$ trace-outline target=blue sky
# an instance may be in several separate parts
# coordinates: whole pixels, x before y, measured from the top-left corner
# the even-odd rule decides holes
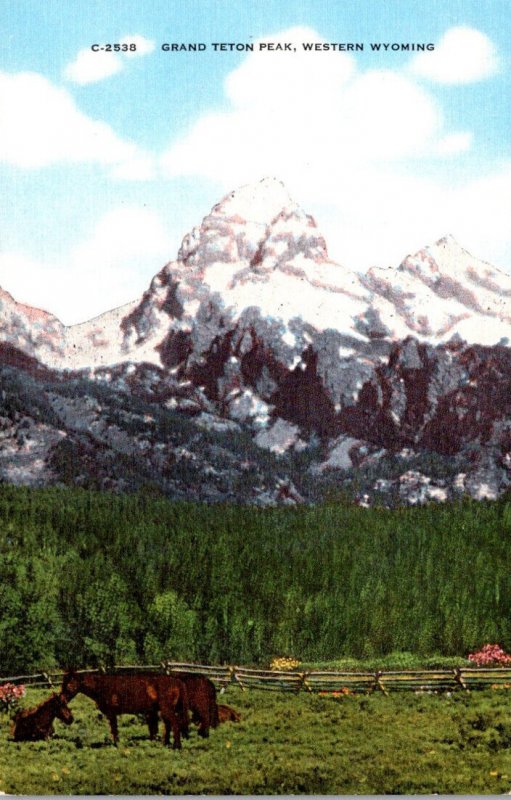
[[[426,4],[404,0],[341,2],[224,2],[220,0],[109,2],[105,0],[0,0],[3,27],[0,60],[0,178],[4,187],[0,219],[0,285],[20,300],[47,308],[71,324],[140,295],[160,266],[174,257],[182,237],[224,193],[238,185],[270,175],[282,178],[297,201],[317,218],[334,260],[362,269],[374,264],[395,265],[408,253],[450,232],[475,255],[511,271],[511,131],[510,6],[508,0],[444,0]],[[291,42],[297,53],[213,52],[212,42],[262,42]],[[363,53],[302,52],[302,43],[364,43]],[[435,43],[434,52],[370,52],[373,43]],[[136,56],[91,54],[92,43],[137,42]],[[162,53],[163,42],[205,42],[208,48],[203,53]]]

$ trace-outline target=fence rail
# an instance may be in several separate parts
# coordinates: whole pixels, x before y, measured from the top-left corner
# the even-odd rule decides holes
[[[307,691],[311,693],[365,693],[380,691],[386,694],[397,691],[436,692],[460,690],[469,691],[487,688],[502,689],[511,689],[511,668],[473,668],[406,670],[378,670],[374,672],[358,672],[323,670],[289,671],[263,670],[233,665],[221,666],[165,661],[157,665],[136,665],[115,667],[115,672],[119,674],[139,673],[148,671],[170,673],[184,671],[208,676],[221,692],[231,685],[237,686],[240,690],[257,689],[292,692]],[[16,676],[0,677],[0,684],[8,682],[36,687],[58,687],[62,681],[63,671]],[[81,670],[82,673],[97,673],[105,670]]]

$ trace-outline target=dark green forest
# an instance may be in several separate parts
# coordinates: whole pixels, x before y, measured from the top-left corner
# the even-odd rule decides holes
[[[313,507],[261,509],[231,505],[207,505],[172,502],[150,491],[125,496],[76,489],[29,489],[0,486],[0,674],[11,675],[59,667],[158,662],[163,658],[262,665],[275,655],[290,655],[309,661],[349,657],[368,658],[403,650],[418,654],[464,655],[489,640],[511,650],[511,503],[504,501],[389,510],[360,508],[333,502]]]

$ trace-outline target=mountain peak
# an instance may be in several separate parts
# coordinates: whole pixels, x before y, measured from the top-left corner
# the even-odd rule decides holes
[[[183,240],[178,256],[177,264],[186,267],[186,280],[208,284],[210,288],[223,294],[233,288],[240,280],[244,283],[253,278],[266,280],[275,269],[282,269],[298,259],[313,263],[325,261],[327,257],[326,245],[317,228],[314,219],[293,201],[283,183],[275,178],[266,178],[261,181],[243,186],[231,192],[215,205],[199,226],[195,227]]]
[[[276,178],[268,177],[257,182],[245,185],[229,193],[217,204],[212,208],[211,216],[220,216],[226,218],[243,220],[259,224],[268,225],[284,210],[297,207],[283,183]]]
[[[459,249],[463,249],[452,234],[448,233],[439,239],[435,242],[435,246],[449,248]]]

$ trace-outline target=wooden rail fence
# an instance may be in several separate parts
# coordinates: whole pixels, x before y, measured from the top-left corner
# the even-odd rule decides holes
[[[264,670],[238,666],[217,666],[179,662],[165,661],[158,665],[140,666],[121,666],[115,668],[116,673],[159,672],[187,671],[207,675],[221,692],[232,686],[237,686],[240,690],[255,689],[294,692],[305,691],[317,693],[369,693],[378,690],[386,694],[397,691],[440,692],[461,690],[468,691],[490,688],[499,689],[511,689],[511,668],[485,668],[467,667],[452,669],[394,670],[378,670],[374,672],[359,672],[324,670],[286,671]],[[38,674],[0,677],[0,684],[9,682],[37,687],[58,687],[62,681],[63,672],[44,672]],[[84,670],[81,672],[100,672],[103,670]]]

